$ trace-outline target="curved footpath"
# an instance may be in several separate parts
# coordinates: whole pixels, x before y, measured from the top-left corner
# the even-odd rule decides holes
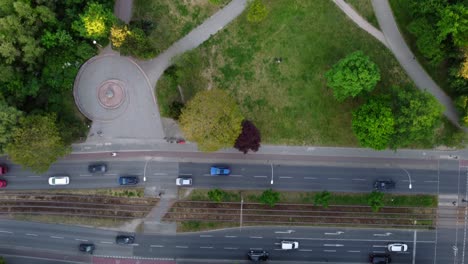
[[[359,26],[377,39],[390,49],[400,64],[405,70],[417,87],[421,90],[425,90],[434,96],[445,108],[444,115],[455,125],[460,128],[458,113],[454,106],[452,99],[446,95],[444,91],[437,85],[418,62],[413,54],[405,42],[399,30],[395,20],[390,6],[388,0],[372,0],[374,11],[382,31],[381,32],[367,22],[351,7],[343,0],[333,0],[336,5],[353,21]],[[381,38],[383,34],[384,39]]]

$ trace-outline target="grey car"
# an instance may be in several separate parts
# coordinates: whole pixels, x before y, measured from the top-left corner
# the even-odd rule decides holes
[[[88,171],[91,173],[103,173],[107,172],[107,165],[104,163],[97,163],[95,164],[90,164],[88,167]]]

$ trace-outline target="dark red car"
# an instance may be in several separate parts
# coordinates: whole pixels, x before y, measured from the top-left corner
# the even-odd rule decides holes
[[[7,186],[7,181],[5,180],[1,180],[0,178],[0,188],[3,188]]]
[[[0,164],[0,175],[3,175],[7,173],[8,171],[8,167],[6,165],[2,164],[1,166]]]

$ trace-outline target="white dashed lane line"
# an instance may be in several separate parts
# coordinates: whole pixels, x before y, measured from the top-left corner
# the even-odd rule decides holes
[[[50,236],[51,238],[58,239],[62,239],[65,237],[54,236]]]
[[[105,241],[100,241],[100,243],[105,244],[113,244],[113,242]]]
[[[179,173],[180,176],[190,176],[193,174],[183,173]]]
[[[202,249],[213,249],[213,247],[201,246],[199,247]]]
[[[0,231],[0,233],[5,233],[12,234],[14,232],[6,231]]]
[[[28,236],[39,236],[37,234],[27,233],[25,234]]]
[[[356,179],[351,179],[354,181],[364,181],[367,179],[354,178]]]
[[[359,253],[362,251],[356,250],[349,250],[346,252],[355,253]]]
[[[111,173],[108,173],[104,174],[104,176],[117,176],[117,174]]]
[[[176,248],[188,248],[188,246],[176,246]]]
[[[252,176],[255,178],[266,178],[268,176]]]
[[[382,245],[373,245],[374,248],[384,248],[388,246]]]
[[[232,175],[231,173],[230,177],[244,177],[241,175]]]
[[[212,237],[212,235],[200,235],[200,237]]]
[[[304,177],[304,179],[309,180],[315,180],[318,178],[314,177]]]
[[[229,250],[236,250],[239,248],[229,247],[224,247],[224,249]]]
[[[229,238],[235,238],[238,236],[227,235],[224,237]]]
[[[263,250],[263,248],[250,248],[250,250]]]
[[[341,180],[344,178],[328,178],[328,180]]]
[[[78,176],[83,177],[90,177],[93,175],[87,174],[81,174]]]
[[[150,245],[150,247],[154,247],[161,248],[165,246],[161,245]]]
[[[77,241],[87,242],[89,240],[83,239],[74,239]]]
[[[309,252],[313,250],[311,249],[299,249],[299,251]]]
[[[279,178],[286,179],[290,179],[293,177],[287,176],[281,176]]]
[[[322,250],[325,252],[336,252],[336,250]]]
[[[264,237],[258,236],[250,236],[250,238],[255,239],[261,239]]]
[[[26,177],[36,178],[40,178],[42,176],[28,176]]]

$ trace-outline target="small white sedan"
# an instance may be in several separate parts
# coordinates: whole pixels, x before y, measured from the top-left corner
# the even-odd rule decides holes
[[[191,186],[192,184],[192,178],[188,177],[178,177],[176,180],[176,185],[179,186]]]
[[[53,186],[58,185],[68,185],[69,183],[69,177],[67,176],[53,176],[48,178],[50,179],[48,181],[50,186],[51,185]]]
[[[405,252],[409,249],[408,248],[407,244],[401,243],[390,243],[392,244],[388,244],[387,248],[389,252]]]
[[[286,250],[291,250],[298,249],[299,247],[299,242],[295,241],[282,241],[281,244],[281,249]]]

